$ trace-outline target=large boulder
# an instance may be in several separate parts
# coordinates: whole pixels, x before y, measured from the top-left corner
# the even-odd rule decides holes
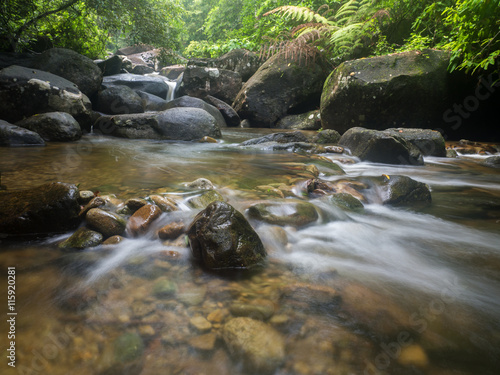
[[[245,146],[256,145],[270,142],[283,143],[310,142],[309,140],[302,132],[298,131],[292,132],[286,132],[274,133],[264,136],[256,138],[250,139],[241,143],[241,146]]]
[[[108,114],[119,114],[140,113],[144,113],[144,107],[143,100],[139,94],[127,86],[112,86],[100,91],[97,96],[96,110]]]
[[[344,62],[333,71],[325,82],[321,99],[321,119],[323,128],[336,130],[342,133],[353,127],[359,126],[374,129],[384,129],[391,127],[441,128],[443,124],[443,114],[449,104],[448,77],[447,69],[450,56],[449,52],[428,49],[421,51],[412,51]]]
[[[82,134],[81,128],[77,121],[68,113],[60,112],[51,112],[32,116],[16,123],[16,125],[35,132],[39,134],[45,141],[59,141],[64,142],[71,141],[75,141],[81,138]]]
[[[103,76],[107,76],[114,75],[122,73],[122,71],[124,64],[124,60],[127,57],[115,55],[104,60],[100,60],[94,61],[101,70],[103,74]]]
[[[216,59],[190,59],[187,65],[192,66],[207,67],[223,69],[233,71],[239,73],[243,81],[246,81],[257,71],[261,64],[261,60],[258,55],[250,51],[243,49],[234,49]]]
[[[45,143],[41,136],[37,133],[18,126],[14,125],[0,119],[0,146],[44,146]]]
[[[446,152],[445,141],[441,133],[435,130],[425,129],[390,128],[384,131],[384,132],[393,136],[401,137],[414,146],[419,149],[423,156],[431,156],[446,157]]]
[[[80,221],[78,216],[80,209],[78,201],[79,194],[78,189],[75,185],[62,183],[49,183],[37,187],[19,191],[0,191],[0,234],[10,236],[34,235],[56,233],[71,230],[77,227]]]
[[[272,327],[260,321],[247,317],[238,317],[230,320],[222,326],[222,337],[231,354],[237,358],[240,358],[248,372],[254,374],[272,374],[285,362],[285,341],[282,335]]]
[[[99,90],[103,77],[101,69],[90,59],[72,50],[60,48],[53,48],[42,52],[34,61],[34,67],[40,70],[48,72],[64,78],[71,82],[75,83],[82,92],[87,96],[91,96]]]
[[[282,118],[272,127],[280,129],[310,130],[319,130],[321,127],[321,122],[319,110],[314,110],[302,114],[294,115],[289,115]]]
[[[16,122],[30,116],[41,113],[52,112],[65,112],[70,114],[79,122],[81,126],[86,125],[90,119],[91,103],[87,96],[82,93],[75,84],[65,79],[48,72],[17,66],[11,66],[0,71],[0,115],[2,119],[11,122]]]
[[[168,108],[166,106],[168,102],[164,99],[152,94],[137,90],[138,91],[135,91],[139,96],[141,99],[144,112],[147,112],[154,111],[154,112],[166,110]]]
[[[349,149],[352,155],[359,157],[362,160],[380,163],[393,164],[402,164],[423,165],[423,159],[419,150],[401,137],[396,135],[392,135],[386,132],[356,127],[350,129],[343,134],[339,141],[339,145]]]
[[[378,177],[373,177],[369,179],[368,184],[376,186],[375,190],[379,200],[377,203],[399,207],[426,206],[430,204],[432,200],[430,191],[428,186],[421,182],[414,180],[409,177],[400,175],[385,175]]]
[[[213,106],[219,110],[224,118],[227,126],[232,127],[239,127],[241,123],[241,119],[237,113],[230,105],[225,102],[210,95],[207,95],[204,99],[207,103]]]
[[[215,68],[209,68],[205,67],[187,66],[184,72],[181,84],[179,88],[179,96],[187,95],[201,98],[210,95],[222,100],[227,103],[231,104],[242,87],[242,80],[240,74],[232,71]]]
[[[198,140],[206,136],[214,138],[221,138],[221,131],[213,116],[204,110],[197,108],[174,108],[159,112],[153,112],[141,114],[135,114],[108,116],[103,116],[98,120],[94,126],[94,131],[123,138],[138,139],[173,140],[178,140],[189,141]]]
[[[263,266],[267,254],[259,237],[243,215],[232,206],[224,202],[217,201],[210,204],[194,218],[187,232],[194,259],[210,270],[228,271],[235,270],[246,270]]]
[[[163,99],[166,99],[170,89],[169,86],[164,79],[158,76],[148,76],[124,73],[125,74],[120,74],[104,77],[103,82],[103,86],[106,88],[116,86],[127,86],[132,89],[146,92],[157,96]]]
[[[198,98],[185,95],[183,96],[168,102],[165,106],[165,109],[176,108],[182,108],[180,107],[189,108],[198,108],[204,110],[214,117],[217,123],[220,128],[224,128],[227,126],[224,118],[220,111],[212,105],[209,104],[203,100]]]
[[[253,126],[269,127],[282,117],[293,112],[304,112],[318,106],[325,75],[324,71],[318,63],[312,62],[307,64],[300,61],[289,60],[280,55],[275,55],[263,64],[255,74],[247,81],[238,94],[233,104],[234,108],[242,119],[248,119]]]

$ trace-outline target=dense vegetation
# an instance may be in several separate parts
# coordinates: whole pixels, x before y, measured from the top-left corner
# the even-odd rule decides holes
[[[4,0],[0,6],[0,49],[13,51],[38,50],[52,46],[71,48],[92,57],[97,57],[123,46],[138,43],[146,43],[180,53],[187,57],[216,57],[234,48],[245,48],[267,54],[288,50],[296,53],[321,54],[334,65],[346,59],[428,47],[444,48],[452,51],[453,59],[449,69],[462,68],[469,70],[498,69],[500,49],[500,0],[446,0],[442,1],[388,0],[352,0],[330,1],[304,0],[44,0]]]

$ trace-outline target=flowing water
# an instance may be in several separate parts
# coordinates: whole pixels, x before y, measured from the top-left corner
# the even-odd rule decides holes
[[[180,202],[180,211],[163,215],[151,232],[138,239],[128,239],[116,246],[103,246],[82,252],[62,252],[55,246],[66,234],[20,244],[3,241],[0,245],[2,318],[0,324],[1,374],[235,374],[254,373],[243,365],[245,354],[229,352],[220,336],[221,328],[233,315],[243,314],[262,319],[283,337],[285,344],[285,359],[275,374],[497,374],[500,367],[500,170],[480,165],[481,157],[425,158],[425,166],[396,166],[357,162],[344,155],[325,155],[346,170],[344,176],[321,174],[322,180],[339,181],[358,177],[403,174],[431,186],[433,205],[420,209],[398,209],[378,204],[375,191],[362,212],[342,211],[320,198],[313,199],[303,196],[303,181],[311,177],[307,166],[315,161],[310,155],[238,147],[241,141],[265,134],[270,130],[225,129],[223,141],[216,144],[128,140],[88,135],[77,143],[52,143],[43,148],[1,148],[0,156],[1,183],[14,190],[56,181],[80,184],[80,188],[111,196],[116,205],[131,197],[166,194]],[[162,243],[155,237],[155,229],[176,219],[189,223],[196,213],[186,202],[201,192],[186,187],[185,183],[201,177],[210,179],[227,201],[242,212],[256,201],[284,201],[272,195],[272,189],[257,186],[282,183],[299,199],[311,200],[322,214],[315,224],[300,228],[280,227],[252,222],[269,252],[269,263],[262,272],[246,277],[230,278],[208,273],[192,262],[184,239]],[[8,366],[7,266],[16,268],[16,369]],[[175,286],[173,294],[160,296],[154,292],[159,282],[167,280]],[[140,344],[123,345],[124,337],[139,338]],[[234,307],[244,305],[246,313]],[[203,317],[201,326],[195,318]]]

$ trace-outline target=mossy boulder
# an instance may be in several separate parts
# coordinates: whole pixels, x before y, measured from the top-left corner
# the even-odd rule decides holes
[[[106,238],[116,235],[120,235],[124,234],[126,228],[127,222],[124,218],[114,213],[103,210],[99,208],[92,208],[87,212],[86,217],[87,222],[89,227],[101,233]]]
[[[200,195],[196,196],[193,198],[189,200],[189,204],[192,208],[199,209],[203,209],[207,207],[210,203],[218,201],[224,201],[224,199],[222,195],[216,191],[214,190],[207,190],[209,191],[204,192]]]
[[[100,245],[103,241],[103,235],[100,233],[83,227],[80,228],[73,234],[68,238],[59,244],[59,249],[67,249],[82,250],[86,248],[93,247]]]
[[[330,202],[336,206],[344,210],[356,212],[361,212],[364,210],[364,206],[360,200],[347,193],[336,193],[329,197]]]
[[[117,114],[142,113],[144,112],[143,100],[139,94],[127,86],[112,86],[100,91],[97,96],[96,109],[101,112],[112,115]]]
[[[276,123],[273,127],[280,129],[310,130],[319,130],[321,127],[320,115],[319,110],[314,110],[301,114],[293,115],[289,115],[282,118]]]
[[[249,207],[248,214],[250,218],[263,221],[270,224],[286,226],[284,225],[290,225],[296,227],[304,226],[312,223],[318,220],[319,215],[314,205],[307,202],[292,202],[284,201],[282,202],[274,202],[258,203]]]
[[[82,134],[81,128],[77,121],[70,114],[62,112],[52,112],[35,115],[16,123],[17,125],[37,133],[46,141],[59,141],[64,142],[71,141],[75,141],[81,138]]]
[[[371,183],[375,185],[381,204],[400,207],[425,206],[430,205],[432,201],[431,194],[428,186],[421,182],[411,179],[410,177],[398,175],[383,175],[383,176],[371,178]]]
[[[216,201],[210,204],[194,218],[187,232],[194,259],[210,270],[222,271],[247,270],[263,267],[267,254],[259,237],[243,215],[228,203]]]
[[[423,156],[431,156],[446,157],[446,151],[445,140],[441,133],[435,130],[414,128],[410,129],[404,128],[391,128],[384,131],[384,132],[393,136],[400,137],[417,148]]]
[[[447,71],[450,55],[447,51],[427,49],[422,51],[412,51],[344,62],[331,73],[324,85],[321,100],[321,120],[323,129],[333,129],[343,133],[353,127],[359,126],[374,129],[385,129],[392,126],[403,127],[440,128],[443,124],[443,114],[449,105],[448,101],[450,94],[448,86],[449,75]]]
[[[143,354],[144,348],[144,343],[142,339],[138,334],[134,333],[125,333],[117,338],[114,343],[114,351],[117,362],[128,362],[133,361],[139,358]]]

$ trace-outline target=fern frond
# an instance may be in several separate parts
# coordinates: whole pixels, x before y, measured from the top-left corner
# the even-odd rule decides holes
[[[313,29],[318,29],[323,28],[326,26],[324,24],[320,23],[315,23],[311,22],[311,23],[300,24],[300,25],[294,27],[290,32],[291,35],[294,36],[300,35],[304,30]]]
[[[333,33],[332,34],[330,38],[330,42],[334,44],[336,44],[343,40],[347,39],[352,36],[355,33],[362,30],[364,23],[356,23],[340,28]]]
[[[289,17],[297,21],[311,22],[314,21],[318,23],[328,24],[330,21],[326,18],[319,14],[306,7],[300,6],[282,6],[265,13],[263,16],[265,16],[276,13],[280,13],[287,17]]]

